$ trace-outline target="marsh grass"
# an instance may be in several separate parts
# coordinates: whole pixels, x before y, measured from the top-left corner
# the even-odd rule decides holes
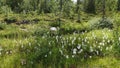
[[[43,17],[35,17],[41,20],[37,23],[17,25],[13,23],[8,25],[6,24],[0,23],[0,27],[4,28],[2,29],[4,30],[0,30],[0,67],[3,68],[65,68],[76,67],[80,68],[91,67],[95,67],[110,68],[119,67],[119,62],[120,62],[114,55],[120,52],[114,47],[114,46],[119,43],[119,33],[115,34],[113,33],[119,32],[119,26],[117,31],[113,29],[103,28],[105,29],[93,29],[91,25],[91,20],[87,21],[89,22],[79,23],[75,23],[77,22],[71,23],[70,21],[66,21],[66,23],[61,23],[60,30],[60,35],[57,34],[59,33],[53,34],[51,36],[50,28],[52,27],[51,24],[54,25],[55,23],[51,21],[48,20],[52,18],[50,18],[49,15],[47,17],[43,15]],[[27,19],[32,19],[32,15],[28,15],[28,17],[27,14],[22,16]],[[18,16],[18,20],[23,19],[19,17],[19,15],[16,14],[16,16]],[[25,17],[27,16],[28,18]]]

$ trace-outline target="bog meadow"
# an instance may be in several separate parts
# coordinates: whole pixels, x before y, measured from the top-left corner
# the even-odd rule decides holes
[[[0,0],[0,68],[120,68],[120,0]]]

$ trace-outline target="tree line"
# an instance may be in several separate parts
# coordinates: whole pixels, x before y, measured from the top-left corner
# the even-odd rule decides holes
[[[104,0],[77,0],[77,3],[74,3],[73,0],[0,0],[0,7],[8,5],[6,6],[9,6],[13,11],[18,12],[22,12],[23,10],[28,11],[32,11],[39,10],[40,12],[44,11],[42,12],[48,13],[52,12],[58,9],[59,9],[61,3],[63,6],[64,11],[65,9],[69,9],[70,10],[72,8],[77,8],[74,6],[80,2],[79,6],[80,4],[81,6],[82,4],[81,9],[85,10],[85,11],[90,13],[94,13],[98,10],[100,10],[102,3]],[[109,6],[106,8],[110,11],[114,10],[112,9],[120,10],[120,0],[105,0],[106,2],[106,6]]]
[[[94,13],[92,14],[98,13],[102,11],[103,11],[104,15],[105,13],[105,11],[120,11],[120,0],[77,0],[76,4],[75,2],[72,1],[74,0],[0,0],[0,10],[1,8],[0,12],[2,13],[1,11],[6,8],[8,9],[8,8],[12,11],[16,13],[20,13],[24,12],[27,13],[31,11],[35,11],[40,14],[43,13],[53,13],[62,12],[65,16],[69,17],[74,14],[79,14],[79,16],[81,11],[88,13]],[[80,18],[80,16],[77,17]]]

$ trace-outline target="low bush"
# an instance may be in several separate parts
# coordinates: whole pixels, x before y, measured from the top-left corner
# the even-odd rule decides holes
[[[98,18],[94,18],[94,19],[90,21],[91,25],[90,23],[91,29],[102,29],[107,28],[112,29],[113,28],[113,24],[112,19],[107,18],[103,19]]]
[[[0,23],[0,30],[4,30],[6,28],[6,24],[4,23]]]
[[[113,24],[111,20],[112,19],[101,19],[98,25],[98,28],[103,28],[101,29],[106,28],[112,29],[113,28]]]

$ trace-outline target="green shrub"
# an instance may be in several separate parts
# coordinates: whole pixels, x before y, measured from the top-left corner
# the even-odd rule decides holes
[[[13,13],[10,7],[6,5],[5,6],[1,6],[0,9],[0,13],[2,13],[6,15],[10,14],[8,13]]]
[[[113,23],[111,19],[107,18],[103,19],[95,18],[91,21],[90,20],[91,25],[91,29],[102,29],[107,28],[112,29],[113,27]]]
[[[4,30],[6,28],[6,24],[4,23],[0,23],[0,30]]]
[[[35,30],[34,35],[37,36],[42,36],[46,35],[49,31],[49,29],[45,28],[47,29],[39,28]]]
[[[109,19],[101,19],[98,25],[98,28],[107,28],[112,29],[113,28],[113,24],[111,20]]]
[[[55,27],[59,27],[60,26],[59,22],[53,22],[49,24],[51,25],[49,26]]]
[[[120,32],[119,34],[120,28],[120,22],[119,18],[120,20],[119,15],[116,15],[114,22],[114,28],[115,26],[114,30],[113,35],[115,41],[114,46],[114,52],[117,57],[119,57],[120,55]]]

